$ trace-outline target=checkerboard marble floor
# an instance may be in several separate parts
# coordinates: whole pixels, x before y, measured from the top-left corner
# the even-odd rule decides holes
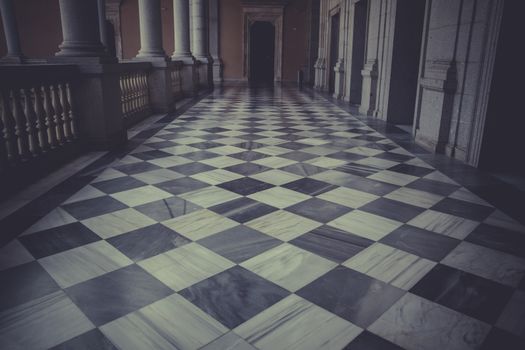
[[[291,90],[252,90],[233,87],[207,97],[126,156],[106,169],[100,176],[0,250],[0,348],[5,349],[355,349],[525,349],[525,228],[451,179],[326,100]]]

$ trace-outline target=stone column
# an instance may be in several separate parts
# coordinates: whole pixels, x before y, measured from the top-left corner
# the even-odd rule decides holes
[[[207,0],[192,0],[191,9],[192,44],[192,52],[196,60],[200,61],[198,82],[200,87],[206,88],[212,86],[212,81],[210,81],[211,75],[211,62],[208,51],[207,20],[207,8],[206,4]]]
[[[221,83],[223,79],[222,74],[222,70],[223,66],[220,58],[219,45],[219,0],[209,0],[209,45],[210,53],[213,63],[212,70],[213,82],[217,83]]]
[[[0,62],[13,63],[21,63],[23,59],[23,55],[21,49],[19,36],[15,14],[14,8],[12,0],[0,0],[0,9],[2,20],[5,36],[7,47],[7,54],[0,61]]]
[[[98,4],[99,29],[100,35],[100,40],[104,47],[105,47],[106,51],[108,50],[107,33],[106,16],[106,7],[105,0],[97,0]]]
[[[198,84],[194,84],[194,65],[195,61],[190,50],[189,5],[189,0],[173,0],[174,20],[174,27],[175,49],[171,59],[183,62],[183,67],[181,72],[182,78],[182,87],[184,95],[194,95],[198,90]]]
[[[61,20],[62,25],[63,41],[61,45],[59,45],[60,51],[55,54],[56,56],[69,57],[102,57],[106,55],[104,48],[100,40],[99,17],[97,0],[59,0]]]
[[[140,37],[141,47],[137,56],[138,58],[143,57],[158,57],[165,58],[165,53],[162,46],[162,28],[160,6],[160,0],[139,0],[139,11],[140,33]]]

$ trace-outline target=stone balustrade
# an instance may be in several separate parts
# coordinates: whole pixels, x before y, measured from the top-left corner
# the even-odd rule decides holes
[[[124,63],[125,71],[121,74],[120,79],[122,113],[124,120],[124,124],[128,126],[138,121],[147,117],[151,114],[151,109],[149,93],[148,78],[149,64],[145,63]]]

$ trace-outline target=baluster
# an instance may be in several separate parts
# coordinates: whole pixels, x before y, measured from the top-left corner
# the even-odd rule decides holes
[[[70,106],[67,98],[65,84],[63,83],[59,83],[58,86],[60,100],[60,104],[62,107],[63,112],[62,114],[63,128],[64,136],[67,142],[72,142],[72,134],[70,126],[70,119],[71,121],[70,112]]]
[[[49,144],[52,149],[57,147],[58,144],[55,131],[56,126],[54,117],[55,113],[52,103],[52,94],[48,86],[42,86],[42,90],[44,98],[44,108],[46,116],[45,121]]]
[[[121,108],[123,116],[125,117],[126,113],[126,105],[125,94],[124,79],[124,75],[121,75],[119,81],[121,96]]]
[[[145,71],[142,76],[143,86],[143,91],[145,103],[146,111],[147,109],[149,113],[150,107],[149,90],[147,77],[147,73]]]
[[[16,142],[15,131],[14,118],[12,114],[12,109],[11,109],[9,93],[6,91],[2,90],[0,97],[1,97],[2,109],[1,120],[3,125],[1,131],[7,153],[7,160],[13,163],[18,161],[19,157],[18,150]]]
[[[28,136],[26,128],[26,118],[23,111],[21,104],[21,98],[19,90],[16,89],[11,91],[11,97],[13,104],[13,114],[15,122],[15,134],[17,139],[18,149],[19,154],[22,159],[27,159],[30,155],[28,139]]]
[[[67,104],[69,108],[69,128],[71,132],[71,137],[72,139],[76,139],[78,134],[77,135],[76,124],[76,117],[73,104],[71,89],[70,83],[65,83],[66,94],[66,98]]]
[[[8,154],[5,141],[3,135],[4,126],[2,121],[4,113],[2,104],[0,104],[0,174],[4,172],[8,166],[9,162],[8,161]]]
[[[143,74],[142,72],[138,72],[137,75],[137,79],[139,96],[139,100],[140,110],[141,112],[145,110],[145,99],[144,95],[143,78]]]
[[[37,156],[41,151],[38,136],[37,119],[36,114],[34,108],[34,103],[33,96],[31,88],[25,88],[22,90],[24,98],[24,108],[26,119],[26,129],[28,136],[29,148],[33,156]]]
[[[137,78],[137,74],[136,72],[132,74],[131,84],[132,86],[132,92],[133,110],[133,114],[137,113],[138,109],[139,111],[138,96]]]
[[[59,92],[58,87],[52,84],[50,87],[51,88],[52,104],[55,111],[54,120],[56,125],[55,129],[57,140],[59,144],[63,144],[65,140],[64,141],[63,124],[63,109],[60,103]]]
[[[46,117],[43,105],[43,97],[41,88],[37,87],[31,89],[33,94],[35,98],[34,103],[34,107],[36,115],[36,126],[40,148],[44,153],[49,149],[49,145],[47,137],[45,121]]]
[[[129,73],[127,76],[126,82],[127,86],[127,94],[129,110],[128,116],[132,114],[133,112],[133,100],[132,81],[132,73]]]

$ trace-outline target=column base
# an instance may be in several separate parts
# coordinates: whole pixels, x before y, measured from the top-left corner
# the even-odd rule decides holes
[[[24,56],[20,55],[7,55],[1,58],[0,59],[0,64],[22,64],[27,62],[27,60]]]

